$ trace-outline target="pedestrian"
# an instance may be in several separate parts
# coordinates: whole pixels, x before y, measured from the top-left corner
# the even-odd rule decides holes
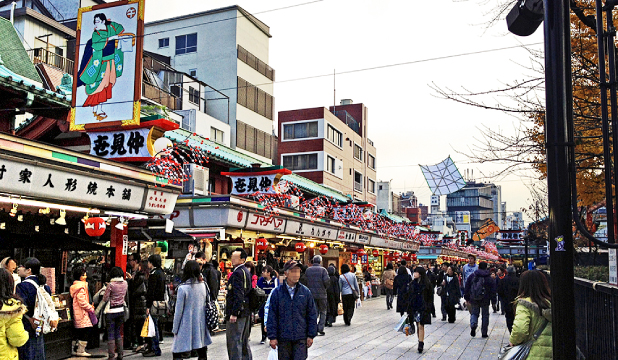
[[[366,299],[370,297],[371,287],[372,276],[370,272],[370,267],[363,267],[363,295],[364,295],[363,299]]]
[[[407,266],[407,261],[405,260],[401,260],[401,267],[405,268],[409,275],[412,276],[412,272],[411,271]],[[398,273],[399,275],[399,272]]]
[[[0,268],[0,353],[2,358],[9,360],[18,359],[18,347],[25,345],[29,338],[29,333],[24,329],[24,325],[22,321],[23,315],[28,310],[14,294],[13,274],[4,268]]]
[[[339,282],[339,277],[337,273],[336,269],[332,263],[328,268],[329,280],[329,287],[327,290],[327,298],[328,302],[327,317],[325,326],[332,327],[332,324],[336,322],[336,319],[338,315],[338,307],[341,300],[341,290]]]
[[[437,273],[437,277],[436,282],[438,285],[442,287],[442,292],[440,296],[441,303],[441,307],[442,321],[447,321],[447,312],[446,308],[447,302],[446,293],[444,290],[444,282],[449,264],[445,262],[441,264],[441,266]]]
[[[468,277],[473,274],[477,269],[478,271],[478,266],[476,263],[476,258],[473,254],[469,254],[468,257],[468,263],[463,266],[462,273],[463,286],[462,289],[465,293],[465,288],[467,281]]]
[[[103,301],[108,303],[109,308],[105,310],[108,330],[108,356],[109,360],[117,359],[122,360],[123,356],[123,338],[120,333],[124,323],[124,307],[128,299],[127,293],[128,285],[124,278],[124,271],[119,267],[113,267],[109,272],[110,281],[106,289]]]
[[[426,271],[427,278],[428,278],[431,285],[431,290],[432,294],[430,303],[426,304],[429,306],[431,315],[434,318],[436,318],[436,312],[434,302],[434,298],[433,294],[435,293],[435,288],[437,284],[437,275],[433,272],[431,267],[429,265],[425,265],[424,267]]]
[[[13,293],[15,293],[16,286],[21,282],[21,279],[18,274],[14,273],[17,268],[17,264],[16,260],[10,257],[5,257],[0,263],[0,268],[3,268],[7,270],[11,275],[13,279],[14,288],[13,289]]]
[[[343,314],[345,326],[350,326],[352,317],[353,317],[356,304],[356,300],[358,297],[354,295],[354,289],[356,292],[356,294],[360,294],[359,286],[354,273],[350,272],[350,266],[344,263],[341,267],[341,274],[339,277],[339,285],[341,289],[341,295],[344,314]]]
[[[398,270],[398,274],[394,279],[394,286],[393,290],[397,295],[397,303],[396,310],[402,317],[407,309],[408,301],[408,285],[412,278],[408,273],[408,269],[404,266],[400,266]]]
[[[160,323],[159,315],[153,305],[155,304],[159,305],[165,301],[165,293],[166,289],[165,282],[165,275],[161,267],[161,256],[158,254],[153,254],[148,257],[148,266],[149,272],[147,285],[146,304],[146,312],[153,321],[155,330],[155,336],[150,338],[150,347],[148,351],[141,354],[145,357],[150,357],[161,356],[160,341],[160,334],[159,321]]]
[[[392,304],[394,299],[393,291],[394,283],[394,279],[396,275],[393,265],[390,261],[387,265],[385,270],[382,276],[382,282],[384,285],[386,295],[386,299],[387,311],[393,308]]]
[[[501,283],[505,280],[506,276],[506,269],[502,266],[497,269],[496,278],[496,285],[497,291],[498,301],[501,311],[501,315],[505,315],[505,307],[504,298],[503,300],[504,295],[501,291],[502,285],[501,287]]]
[[[476,271],[468,276],[465,286],[465,293],[464,297],[469,305],[471,315],[470,320],[471,331],[470,333],[472,337],[476,336],[476,332],[478,325],[479,316],[482,311],[482,322],[481,331],[483,339],[488,337],[489,315],[489,307],[492,296],[496,294],[495,284],[491,278],[490,273],[487,269],[487,262],[480,262]]]
[[[146,314],[147,304],[146,298],[147,290],[148,263],[147,259],[142,261],[138,261],[137,270],[133,272],[133,274],[128,282],[129,288],[129,313],[131,324],[129,335],[125,330],[125,338],[128,334],[131,344],[131,349],[137,352],[141,352],[145,350],[144,339],[141,335],[143,324],[147,316]]]
[[[138,253],[133,253],[128,256],[128,263],[126,275],[126,279],[128,286],[128,294],[129,300],[127,303],[129,307],[129,319],[124,324],[124,336],[125,340],[123,350],[129,350],[136,346],[139,335],[136,330],[136,324],[137,320],[133,314],[133,297],[136,290],[136,283],[135,279],[138,275],[140,262],[140,257]],[[145,296],[145,284],[143,287]],[[143,277],[142,279],[141,278],[143,284]]]
[[[533,342],[527,358],[537,360],[548,359],[552,359],[552,336],[551,295],[549,285],[546,277],[542,272],[535,270],[530,270],[523,273],[520,279],[520,285],[516,303],[516,314],[511,334],[509,340],[511,345],[518,345],[531,340],[537,331],[542,331],[537,340]]]
[[[272,290],[279,285],[278,279],[276,277],[276,273],[270,265],[263,266],[262,275],[258,281],[257,286],[265,291],[266,297],[268,297]],[[265,303],[263,303],[259,309],[259,313],[262,336],[260,344],[264,344],[266,339],[267,335],[266,329],[264,321],[265,315]]]
[[[220,282],[218,272],[211,262],[212,254],[212,250],[210,247],[210,251],[204,252],[197,252],[195,256],[197,262],[200,266],[201,272],[202,277],[208,286],[210,293],[210,298],[216,300],[220,289]]]
[[[257,287],[258,275],[257,277],[256,267],[252,260],[251,262],[249,260],[245,262],[245,267],[250,271],[251,275],[251,287],[253,288]]]
[[[442,293],[442,301],[444,305],[446,313],[448,317],[448,322],[453,324],[456,320],[456,314],[455,305],[459,304],[461,293],[459,285],[459,281],[456,275],[455,271],[454,266],[448,266],[447,271],[444,277],[442,284],[443,288]]]
[[[72,299],[75,333],[78,341],[72,346],[72,356],[90,357],[91,355],[85,351],[91,331],[93,330],[93,324],[91,318],[95,312],[95,308],[90,302],[90,297],[87,279],[87,273],[83,265],[76,265],[72,272],[74,281],[70,288],[70,294]]]
[[[207,360],[207,346],[212,343],[211,336],[206,324],[205,304],[209,296],[200,270],[200,264],[194,260],[189,260],[185,265],[183,272],[181,283],[177,289],[177,295],[172,332],[174,335],[174,340],[172,346],[172,353],[173,359],[186,359],[191,351],[196,351],[198,355],[198,360]]]
[[[499,290],[502,294],[503,298],[503,310],[505,313],[506,324],[508,329],[510,333],[512,332],[513,324],[515,317],[515,301],[517,297],[519,290],[519,286],[520,281],[516,274],[516,269],[512,266],[507,267],[507,276],[500,282],[500,286]]]
[[[307,360],[308,350],[313,344],[313,339],[317,334],[317,312],[316,305],[310,289],[299,283],[301,271],[298,263],[291,259],[284,266],[285,281],[272,291],[269,304],[267,328],[270,345],[273,349],[278,348],[278,360]]]
[[[305,272],[306,274],[308,286],[315,301],[319,316],[319,321],[317,327],[318,336],[325,336],[324,329],[326,322],[326,318],[328,307],[327,292],[330,282],[330,278],[326,269],[321,266],[322,258],[320,255],[315,255],[312,260],[312,266],[307,268]]]
[[[307,266],[299,262],[299,266],[301,270],[301,275],[299,281],[302,284],[308,287],[308,283],[306,275]]]
[[[232,252],[231,259],[233,270],[229,279],[226,298],[226,339],[228,356],[230,360],[252,360],[252,355],[249,342],[251,328],[251,311],[248,307],[249,300],[248,296],[251,289],[251,274],[245,265],[247,258],[247,254],[245,250],[239,247]]]
[[[498,296],[497,292],[491,296],[491,303],[493,311],[493,313],[497,313],[500,309],[499,308]],[[498,279],[495,272],[491,270],[490,275],[491,280],[494,284],[494,286],[497,290]]]
[[[421,266],[417,266],[414,270],[412,280],[409,287],[408,304],[406,311],[408,314],[410,324],[416,323],[417,329],[417,334],[419,341],[418,348],[418,352],[422,354],[424,347],[424,337],[425,333],[424,329],[424,325],[431,324],[431,311],[430,302],[433,295],[432,285],[426,274],[426,270]]]

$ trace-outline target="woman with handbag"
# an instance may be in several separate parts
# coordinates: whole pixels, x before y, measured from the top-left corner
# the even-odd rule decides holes
[[[404,266],[400,266],[394,279],[393,292],[397,294],[397,301],[396,310],[402,317],[406,311],[408,304],[408,285],[411,280],[411,276],[410,276],[406,267]]]
[[[341,291],[338,279],[338,275],[334,266],[329,266],[327,271],[329,276],[329,285],[327,289],[327,300],[328,304],[327,311],[327,317],[325,326],[332,327],[332,324],[336,322],[339,310],[339,306],[341,295]]]
[[[442,282],[442,295],[445,300],[445,307],[447,314],[449,323],[454,323],[456,320],[456,311],[455,306],[458,305],[461,297],[461,291],[459,285],[459,280],[455,271],[455,266],[448,266],[446,273]]]
[[[514,351],[519,346],[529,349],[529,353],[527,358],[536,360],[551,359],[553,355],[552,344],[551,303],[551,297],[550,288],[546,276],[541,272],[537,270],[531,270],[523,273],[520,279],[520,283],[518,296],[515,302],[516,306],[516,313],[512,331],[509,339],[510,343],[509,346],[514,346],[513,350],[505,349],[501,354],[510,351]],[[507,306],[512,306],[512,304],[507,304]]]
[[[180,359],[187,358],[189,353],[193,350],[197,351],[199,360],[207,360],[207,346],[212,343],[211,337],[206,322],[206,302],[209,298],[204,282],[201,275],[200,266],[195,260],[190,260],[185,265],[182,277],[182,281],[177,290],[177,298],[174,315],[173,328],[174,340],[172,346],[173,359]]]
[[[346,263],[341,266],[341,274],[339,278],[339,285],[341,290],[343,307],[344,312],[343,316],[345,325],[350,326],[356,304],[356,301],[359,297],[359,289],[358,282],[355,275],[350,272],[350,268]]]
[[[410,325],[416,323],[417,327],[417,333],[419,341],[418,348],[418,352],[422,353],[424,346],[424,334],[425,336],[424,325],[431,325],[431,308],[430,306],[433,295],[433,287],[423,267],[419,266],[415,268],[413,275],[413,279],[409,287],[408,305],[407,310]]]
[[[385,290],[386,296],[386,300],[387,310],[393,309],[393,304],[392,306],[394,295],[393,296],[394,279],[396,275],[393,265],[390,261],[386,266],[386,270],[382,276],[382,281]]]
[[[108,303],[104,312],[107,320],[108,340],[108,358],[111,360],[115,358],[117,352],[117,359],[122,360],[123,356],[123,339],[121,335],[121,329],[125,321],[125,309],[126,305],[128,284],[124,279],[124,271],[119,267],[114,267],[109,271],[110,281],[106,289],[103,301]]]
[[[78,265],[73,269],[72,274],[74,281],[70,288],[70,293],[72,300],[75,332],[78,340],[73,344],[72,351],[72,356],[89,357],[92,356],[85,351],[90,333],[94,327],[98,322],[95,312],[94,306],[90,304],[90,301],[86,271],[84,265]]]

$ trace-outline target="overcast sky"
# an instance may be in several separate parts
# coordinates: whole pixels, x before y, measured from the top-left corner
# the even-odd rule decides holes
[[[524,38],[509,34],[503,21],[488,29],[484,25],[489,18],[487,14],[491,9],[491,1],[473,0],[390,1],[348,0],[299,1],[285,0],[218,1],[174,0],[172,8],[169,0],[147,0],[145,22],[238,4],[268,25],[271,31],[269,63],[276,71],[275,96],[276,112],[295,109],[333,105],[333,70],[337,73],[404,63],[408,64],[336,75],[336,102],[346,97],[369,108],[368,135],[377,148],[378,180],[391,181],[395,192],[414,191],[421,203],[428,204],[431,194],[418,165],[438,163],[450,155],[462,173],[467,169],[473,170],[477,181],[488,181],[480,176],[502,169],[505,165],[473,164],[462,153],[479,138],[479,127],[488,126],[511,134],[517,119],[499,112],[476,108],[441,99],[429,86],[433,83],[439,86],[459,90],[463,87],[475,91],[491,90],[525,77],[531,72],[525,68],[530,64],[528,52],[522,48],[487,51],[525,44],[538,44],[531,47],[542,50],[542,27],[532,36]],[[507,212],[517,211],[528,205],[529,193],[525,185],[531,180],[514,175],[494,182],[502,186],[502,199],[507,202]],[[304,80],[286,81],[325,74],[332,76]],[[492,105],[499,101],[488,97],[485,102]]]

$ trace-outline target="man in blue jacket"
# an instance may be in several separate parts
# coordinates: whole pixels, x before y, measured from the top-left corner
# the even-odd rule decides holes
[[[289,260],[283,268],[287,280],[271,292],[267,324],[267,329],[270,345],[273,349],[278,347],[278,359],[307,360],[308,349],[313,343],[313,339],[317,334],[317,309],[311,291],[305,286],[299,283],[301,272],[299,264],[293,260]]]
[[[471,336],[475,338],[480,316],[482,312],[482,321],[481,330],[483,339],[488,337],[489,313],[489,307],[491,299],[496,296],[496,285],[494,280],[490,276],[490,271],[486,269],[489,265],[485,262],[480,262],[477,270],[468,277],[465,286],[465,290],[464,297],[469,304],[471,316],[470,315]]]

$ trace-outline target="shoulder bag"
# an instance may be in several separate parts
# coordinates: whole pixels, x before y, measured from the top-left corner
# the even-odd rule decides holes
[[[204,282],[206,293],[205,312],[206,324],[209,331],[212,331],[218,327],[219,320],[218,315],[217,306],[216,308],[215,300],[211,299],[210,294],[210,290],[206,281]]]
[[[350,287],[355,300],[358,299],[359,299],[359,292],[355,289],[351,285],[345,274],[342,274],[342,275]]]
[[[533,344],[540,336],[546,327],[549,322],[545,319],[543,324],[539,330],[534,334],[533,338],[526,342],[515,346],[507,345],[502,348],[498,355],[498,360],[523,360],[527,359]]]

